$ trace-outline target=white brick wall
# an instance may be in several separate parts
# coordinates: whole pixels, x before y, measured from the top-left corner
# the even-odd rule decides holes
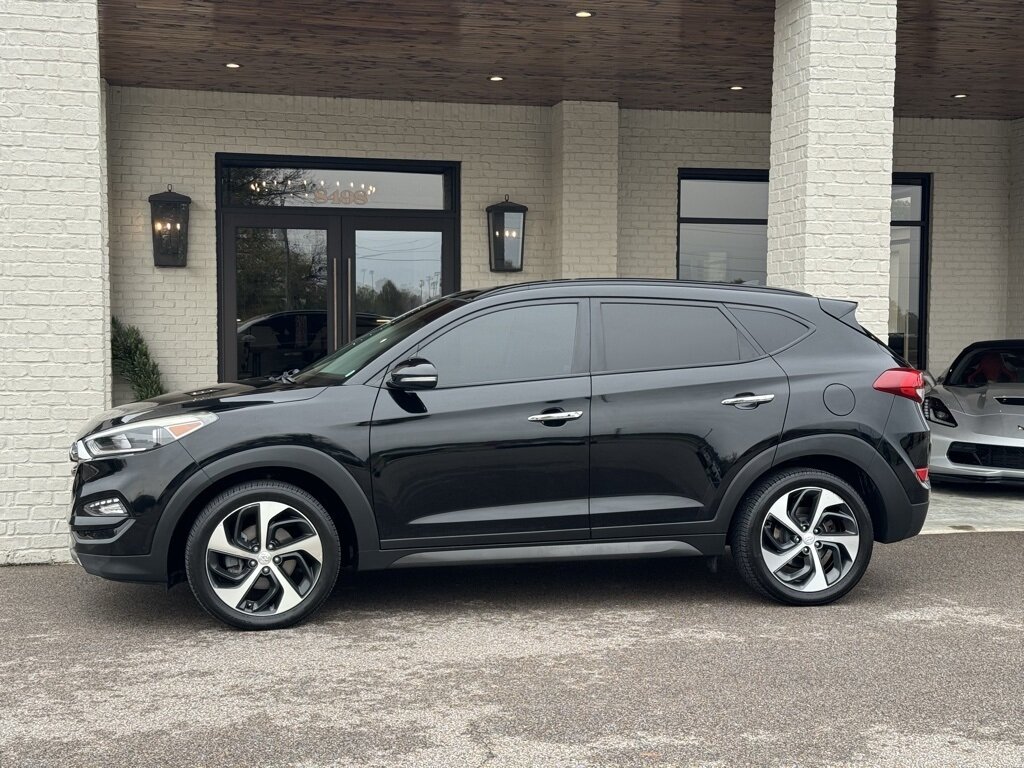
[[[80,424],[109,403],[108,318],[105,303],[106,266],[102,225],[104,205],[100,82],[98,64],[96,0],[0,0],[0,564],[68,559],[66,527],[70,481],[68,448]]]
[[[556,277],[559,273],[552,233],[550,108],[357,100],[110,87],[108,95],[112,299],[114,314],[141,328],[171,390],[216,380],[216,333],[215,152],[230,152],[461,161],[462,201],[461,236],[463,288]],[[147,197],[170,184],[191,197],[189,263],[186,269],[158,269],[153,266]],[[503,275],[489,273],[484,208],[506,196],[529,207],[525,268],[522,273]]]
[[[888,318],[890,189],[892,164],[892,120],[895,61],[896,0],[776,0],[768,235],[769,244],[768,283],[860,301],[859,320],[876,333],[885,333]]]
[[[962,347],[974,340],[1003,337],[1007,326],[1009,151],[1010,122],[897,118],[894,152],[896,171],[932,173],[932,215],[928,358],[929,369],[938,376]]]
[[[554,207],[555,246],[560,267],[558,276],[565,278],[584,277],[615,277],[617,272],[617,248],[619,168],[619,106],[612,102],[566,102],[558,103],[552,110],[552,180]]]
[[[675,278],[677,273],[678,168],[765,169],[769,168],[769,116],[764,114],[681,112],[647,110],[622,110],[620,114],[619,147],[619,225],[618,229],[619,275],[625,277],[650,277]]]
[[[1009,242],[1008,277],[1007,334],[1016,338],[1024,338],[1024,118],[1012,122],[1010,126],[1011,140],[1010,150],[1011,154],[1009,216]]]

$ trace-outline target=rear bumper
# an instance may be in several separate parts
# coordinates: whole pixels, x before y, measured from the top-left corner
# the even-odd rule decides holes
[[[929,501],[917,503],[909,503],[895,514],[891,508],[889,514],[888,525],[884,537],[878,540],[884,543],[890,543],[913,537],[920,533],[926,520]]]

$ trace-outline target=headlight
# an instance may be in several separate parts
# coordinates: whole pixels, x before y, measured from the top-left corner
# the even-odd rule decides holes
[[[929,396],[924,399],[923,405],[923,409],[926,420],[941,425],[951,427],[957,427],[957,422],[951,412],[939,398],[933,396]]]
[[[214,413],[203,412],[130,423],[90,435],[78,441],[72,451],[72,459],[85,460],[114,456],[128,455],[148,451],[179,439],[218,419]]]

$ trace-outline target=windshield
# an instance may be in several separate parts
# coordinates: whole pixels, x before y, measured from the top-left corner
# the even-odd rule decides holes
[[[945,383],[950,386],[980,387],[996,383],[1024,383],[1024,344],[999,344],[975,349],[963,355],[955,362]]]
[[[333,384],[346,381],[373,361],[404,340],[434,320],[465,304],[472,295],[467,292],[431,301],[372,330],[306,368],[291,378],[295,382],[308,382],[317,378],[329,378]]]

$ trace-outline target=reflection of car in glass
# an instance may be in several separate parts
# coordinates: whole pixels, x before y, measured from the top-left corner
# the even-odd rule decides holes
[[[1005,481],[1024,480],[1024,340],[979,341],[964,348],[925,399],[924,412],[931,425],[932,441],[930,468],[932,476],[940,479]]]
[[[327,313],[323,310],[291,310],[254,317],[240,324],[237,331],[238,347],[239,379],[278,375],[285,371],[304,368],[327,354]],[[356,335],[360,336],[391,319],[380,315],[360,312],[356,316]]]
[[[187,578],[204,608],[227,623],[244,628],[284,627],[306,617],[326,599],[340,571],[616,557],[719,556],[730,546],[739,573],[757,591],[787,604],[816,605],[832,602],[853,588],[867,568],[874,542],[894,542],[919,533],[928,508],[928,431],[920,406],[925,379],[861,328],[854,318],[855,304],[778,290],[663,281],[589,280],[531,284],[457,294],[425,304],[375,329],[293,376],[166,395],[104,413],[83,429],[71,452],[76,466],[71,527],[75,556],[89,572],[116,579],[171,583]]]

